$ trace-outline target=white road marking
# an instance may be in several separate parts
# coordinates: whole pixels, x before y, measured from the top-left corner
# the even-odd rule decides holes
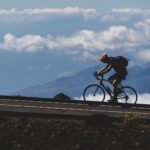
[[[9,101],[14,102],[12,101],[19,102],[24,102],[25,101],[26,102],[33,103],[37,102],[35,103],[44,103],[53,104],[51,103],[56,104],[60,104],[60,102],[56,102],[42,101],[37,100],[39,101],[34,100],[36,101],[28,100],[19,100],[5,99],[1,99],[0,102],[1,100],[4,101]],[[74,104],[78,105],[82,105],[84,104],[76,103],[65,103],[61,102],[61,104],[66,105],[70,104],[68,105],[74,105]],[[76,101],[75,99],[74,101]],[[86,105],[88,105],[87,103]],[[83,100],[83,102],[84,102],[84,101]]]
[[[125,112],[129,113],[133,113],[143,115],[150,115],[150,113],[144,112],[135,112],[123,111],[109,110],[101,110],[87,109],[72,108],[62,108],[56,107],[42,106],[34,106],[20,105],[5,104],[0,104],[0,106],[12,107],[16,107],[31,108],[46,109],[61,110],[77,111],[90,112],[106,112],[113,113],[117,113],[121,114]]]

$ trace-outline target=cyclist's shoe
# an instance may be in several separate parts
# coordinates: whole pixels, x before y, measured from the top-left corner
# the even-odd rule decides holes
[[[117,103],[117,99],[114,98],[114,96],[111,96],[110,100],[108,100],[108,103],[115,104]]]
[[[107,102],[111,104],[116,104],[117,102],[113,100],[108,100]]]

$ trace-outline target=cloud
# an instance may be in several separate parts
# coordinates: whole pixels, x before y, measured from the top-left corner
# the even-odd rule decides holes
[[[95,60],[96,58],[95,53],[105,51],[111,51],[120,50],[123,52],[128,53],[132,55],[137,59],[144,62],[150,62],[149,60],[150,56],[149,51],[150,45],[149,40],[150,42],[150,19],[145,19],[145,20],[137,22],[130,27],[123,26],[117,25],[119,26],[111,26],[101,31],[86,30],[84,29],[82,30],[67,36],[61,35],[53,36],[50,34],[44,36],[38,35],[34,35],[28,34],[21,37],[16,37],[15,35],[8,33],[3,36],[3,42],[0,42],[0,49],[3,50],[11,51],[16,52],[24,52],[33,53],[41,51],[45,51],[54,52],[64,53],[68,55],[77,56],[78,59],[87,60]]]
[[[137,104],[150,104],[150,93],[140,93],[142,94],[138,94],[138,99]],[[91,95],[89,95],[86,99],[89,101],[99,101],[101,98],[102,100],[102,95],[97,95],[95,98],[94,96],[94,100],[93,100],[93,96]],[[79,100],[83,100],[83,96],[79,97],[76,97],[72,99]],[[108,95],[106,95],[105,101],[109,100],[110,99]]]
[[[102,32],[96,32],[88,30],[82,30],[72,35],[67,37],[65,36],[61,36],[53,37],[50,35],[43,37],[39,35],[26,35],[22,37],[18,38],[13,35],[9,33],[5,35],[4,34],[4,39],[3,43],[0,43],[0,49],[11,50],[19,52],[35,52],[37,51],[46,49],[51,50],[67,51],[74,48],[82,49],[88,51],[95,51],[95,49],[102,49],[100,50],[107,49],[114,49],[123,47],[123,44],[125,48],[125,39],[126,40],[128,40],[128,45],[126,45],[126,46],[130,47],[131,46],[137,46],[133,44],[136,39],[132,39],[132,35],[136,37],[135,33],[130,30],[130,31],[125,27],[117,26],[119,27],[111,27],[107,30]],[[129,37],[126,35],[130,35]],[[129,44],[130,41],[131,44]]]
[[[149,39],[150,37],[150,19],[146,19],[142,21],[140,21],[136,23],[135,24],[134,26],[141,32],[144,34],[145,38]],[[147,40],[147,42],[148,42],[148,41]]]
[[[141,45],[141,42],[140,33],[135,30],[131,28],[128,28],[124,26],[111,26],[109,29],[104,31],[100,33],[99,39],[100,43],[99,41],[99,47],[100,45],[101,49],[112,49],[110,50],[119,49],[129,49],[137,47],[139,45],[139,41]]]
[[[14,9],[6,10],[2,10],[1,9],[0,14],[17,14],[32,15],[43,15],[47,14],[45,15],[50,14],[48,15],[54,14],[63,15],[61,14],[65,15],[80,14],[85,14],[83,15],[91,14],[95,14],[96,12],[97,11],[93,8],[86,9],[77,7],[68,7],[64,8],[42,8],[30,9],[18,10]]]
[[[64,8],[51,8],[35,9],[25,9],[19,12],[20,14],[31,15],[46,15],[44,14],[48,15],[46,14],[51,15],[55,14],[58,15],[67,15],[82,14],[86,16],[87,15],[95,14],[96,12],[97,11],[93,8],[86,9],[77,7],[68,7]]]
[[[4,36],[4,42],[2,43],[0,43],[0,49],[8,50],[9,51],[24,52],[34,52],[38,51],[43,50],[46,44],[45,43],[45,39],[38,35],[26,35],[20,38],[17,38],[13,35],[9,33],[5,35]]]
[[[34,20],[35,18],[42,19],[42,17],[55,16],[59,17],[73,15],[77,15],[77,14],[81,15],[86,18],[97,17],[97,18],[101,17],[102,20],[112,21],[116,20],[117,22],[117,19],[126,21],[132,17],[137,17],[135,16],[142,17],[143,15],[143,18],[150,17],[150,9],[124,8],[113,8],[111,11],[102,13],[103,12],[99,12],[94,8],[88,8],[72,7],[67,7],[63,8],[42,8],[24,9],[17,9],[13,8],[9,9],[0,9],[0,15],[1,19],[6,19],[5,16],[11,17],[10,18],[11,21],[13,16],[15,18],[14,20],[22,20],[24,18],[28,19],[32,19]]]
[[[54,37],[50,35],[45,35],[47,36],[43,37],[39,35],[26,35],[20,38],[18,38],[13,35],[9,33],[5,35],[4,36],[4,41],[5,42],[1,43],[0,48],[9,49],[15,49],[19,51],[26,49],[26,50],[30,52],[34,51],[34,48],[32,50],[32,46],[38,49],[40,49],[47,45],[48,49],[63,49],[76,47],[80,47],[88,51],[94,51],[94,49],[115,49],[124,47],[125,48],[130,48],[139,46],[147,38],[143,39],[140,38],[146,36],[142,33],[131,28],[128,28],[124,26],[112,26],[106,30],[102,31],[95,32],[90,30],[82,30],[72,35],[67,37],[65,36],[60,36]]]
[[[67,7],[65,8],[43,8],[25,9],[14,9],[16,8],[8,9],[0,9],[0,17],[1,21],[8,22],[8,23],[11,22],[22,21],[29,20],[31,21],[40,20],[38,21],[43,20],[50,18],[56,19],[55,17],[61,18],[66,16],[79,15],[83,16],[86,19],[93,17],[94,17],[97,12],[96,13],[96,9],[92,8],[87,9],[76,7]],[[8,18],[10,19],[7,19]]]
[[[147,50],[142,50],[138,52],[138,59],[144,61],[145,62],[149,62],[150,64],[150,49],[145,49]]]
[[[142,20],[150,17],[150,9],[130,8],[113,8],[112,10],[106,13],[105,13],[101,16],[101,20],[103,21],[116,22],[120,22],[120,21],[125,23],[126,22],[130,23],[129,22],[129,21],[131,22],[139,20]]]
[[[102,98],[103,100],[103,95],[99,94],[97,94],[94,98],[92,94],[88,94],[90,95],[86,96],[86,100],[88,101],[92,101],[95,102],[93,101],[101,102]],[[84,100],[83,96],[79,97],[72,98],[75,100]],[[105,98],[106,101],[110,99],[110,98],[107,94]]]
[[[83,30],[79,32],[67,37],[65,36],[60,36],[54,37],[50,35],[47,35],[43,37],[39,35],[26,35],[22,37],[17,37],[9,33],[5,34],[3,38],[4,39],[3,42],[0,43],[0,49],[9,51],[22,52],[32,52],[30,53],[37,52],[43,50],[64,52],[68,54],[74,55],[75,54],[79,54],[80,50],[82,49],[86,51],[95,51],[94,41],[94,37],[96,34],[95,32],[87,30]],[[87,53],[83,55],[86,55],[87,57]]]
[[[144,104],[150,104],[150,93],[140,93],[142,94],[138,94],[138,103],[141,104],[139,103]]]
[[[136,8],[114,8],[111,10],[113,13],[117,13],[122,14],[120,13],[125,14],[131,14],[129,15],[134,14],[132,15],[139,14],[150,15],[150,9],[146,9]]]
[[[70,17],[77,16],[79,19],[79,16],[83,17],[85,19],[91,19],[95,18],[96,19],[91,21],[100,22],[106,21],[113,22],[117,23],[121,21],[130,23],[128,22],[130,21],[131,22],[140,20],[144,19],[148,19],[150,16],[150,9],[146,9],[128,8],[114,8],[110,11],[106,12],[100,12],[98,11],[94,8],[89,8],[71,7],[67,7],[63,8],[42,8],[22,9],[17,9],[13,8],[9,9],[0,9],[0,16],[1,22],[8,22],[6,23],[15,22],[33,21],[52,20],[63,19],[70,16]]]

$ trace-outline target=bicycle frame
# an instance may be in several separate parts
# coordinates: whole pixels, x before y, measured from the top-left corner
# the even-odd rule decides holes
[[[98,85],[103,87],[103,88],[107,94],[111,97],[111,93],[109,93],[104,83],[102,82],[109,82],[109,80],[103,78],[103,76],[101,76],[101,79],[97,78],[96,79],[100,80],[99,84]]]
[[[109,96],[111,97],[111,93],[108,92],[107,88],[103,82],[111,82],[107,79],[103,79],[105,78],[102,76],[100,77],[102,78],[96,77],[96,79],[100,80],[98,85],[101,86],[102,86],[102,87]],[[126,98],[124,99],[128,100],[128,97],[124,90],[121,88],[123,87],[121,83],[117,85],[122,91],[123,92],[125,96],[117,98],[117,99],[121,99]],[[95,94],[97,91],[96,89]]]

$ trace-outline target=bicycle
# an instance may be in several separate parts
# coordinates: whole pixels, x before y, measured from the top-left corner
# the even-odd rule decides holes
[[[110,99],[112,95],[112,92],[110,88],[108,87],[106,87],[106,81],[108,84],[109,80],[105,79],[104,79],[103,75],[98,77],[98,76],[95,75],[95,78],[100,81],[96,84],[91,84],[86,87],[83,92],[83,98],[85,102],[92,106],[97,106],[101,104],[98,102],[102,102],[102,104],[105,100],[106,96],[106,93]],[[116,103],[131,104],[135,105],[137,103],[138,97],[136,90],[133,87],[129,86],[123,86],[121,83],[117,85],[117,89],[118,91],[117,95],[117,99]]]

